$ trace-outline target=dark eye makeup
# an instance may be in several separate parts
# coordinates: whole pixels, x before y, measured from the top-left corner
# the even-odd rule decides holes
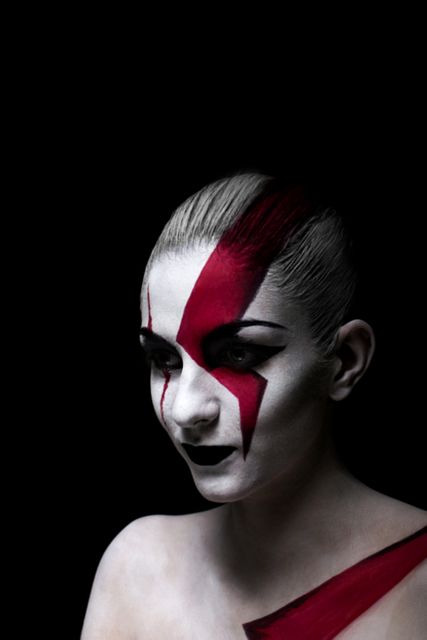
[[[169,371],[181,368],[182,364],[180,356],[175,352],[169,349],[152,349],[143,346],[145,354],[145,360],[148,365],[153,365],[157,369],[161,371]]]
[[[207,366],[211,371],[222,366],[237,371],[246,371],[261,364],[284,349],[285,345],[275,346],[270,346],[257,344],[234,335],[229,337],[218,337],[214,339],[209,338],[204,341],[202,348]],[[142,330],[143,341],[141,343],[144,351],[147,364],[152,365],[154,369],[162,372],[177,370],[182,367],[182,360],[178,353],[166,340],[146,330]]]
[[[145,357],[145,361],[148,366],[153,365],[155,369],[162,371],[167,371],[180,368],[182,363],[179,355],[169,342],[165,340],[160,336],[148,329],[144,328],[140,330],[140,341]]]
[[[236,337],[230,339],[206,345],[204,350],[206,362],[211,369],[222,367],[227,367],[236,370],[248,370],[261,364],[268,359],[285,348],[284,346],[270,346],[258,344]]]

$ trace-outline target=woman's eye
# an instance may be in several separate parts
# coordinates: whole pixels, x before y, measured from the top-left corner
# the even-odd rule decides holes
[[[215,356],[210,360],[214,368],[223,366],[238,370],[245,370],[250,369],[260,364],[276,353],[282,350],[285,347],[274,347],[251,344],[246,344],[236,343],[220,349]]]
[[[155,350],[147,353],[147,358],[148,362],[153,364],[155,368],[161,370],[161,371],[177,369],[181,367],[181,360],[179,356],[167,350]]]
[[[247,349],[241,346],[237,346],[226,349],[221,355],[223,359],[235,364],[240,365],[244,364],[249,360],[251,355]]]

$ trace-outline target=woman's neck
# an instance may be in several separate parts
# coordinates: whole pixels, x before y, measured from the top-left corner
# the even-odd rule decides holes
[[[222,559],[231,567],[244,566],[247,573],[254,572],[258,578],[264,573],[270,576],[275,567],[292,566],[299,567],[304,566],[304,558],[320,555],[325,558],[330,554],[343,549],[355,524],[355,514],[371,490],[349,473],[339,460],[332,442],[328,441],[318,455],[292,483],[282,477],[243,500],[222,506],[221,529]]]

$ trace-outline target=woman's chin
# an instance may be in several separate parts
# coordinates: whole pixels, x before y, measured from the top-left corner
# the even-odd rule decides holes
[[[226,503],[239,501],[252,492],[247,487],[243,487],[237,476],[209,477],[206,475],[202,476],[192,470],[192,474],[195,485],[200,494],[208,501],[218,503]]]

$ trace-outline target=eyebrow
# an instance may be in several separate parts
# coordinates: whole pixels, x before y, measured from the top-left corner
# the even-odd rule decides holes
[[[151,330],[146,327],[142,327],[139,332],[139,335],[147,340],[148,343],[166,346],[170,348],[170,343],[165,339]]]
[[[235,321],[220,326],[212,330],[205,339],[212,340],[231,337],[236,335],[240,329],[252,326],[264,326],[276,329],[280,329],[289,330],[286,326],[276,323],[266,321],[251,319]],[[151,342],[170,346],[170,343],[162,337],[146,327],[140,328],[139,335]]]

